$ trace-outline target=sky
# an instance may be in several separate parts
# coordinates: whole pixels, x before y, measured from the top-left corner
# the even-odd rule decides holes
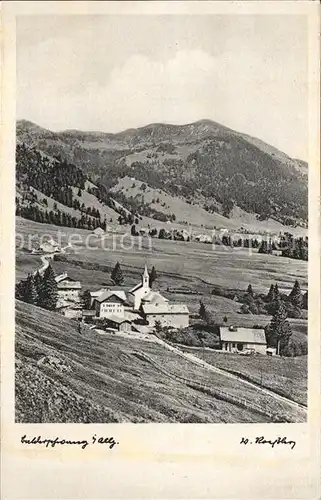
[[[308,99],[307,76],[307,29],[305,17],[285,15],[214,15],[186,16],[168,15],[54,16],[20,16],[17,20],[17,119],[27,119],[53,131],[72,129],[116,132],[157,122],[177,124],[186,124],[202,119],[210,119],[241,132],[256,136],[293,157],[307,160],[307,117]]]

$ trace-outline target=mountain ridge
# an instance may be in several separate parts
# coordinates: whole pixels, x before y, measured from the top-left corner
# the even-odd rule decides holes
[[[289,159],[296,162],[307,164],[307,162],[299,158],[294,158],[280,150],[275,146],[269,144],[262,139],[258,138],[255,138],[249,134],[239,132],[218,122],[206,118],[185,124],[175,124],[163,122],[155,122],[145,125],[137,127],[132,127],[116,132],[110,132],[99,130],[86,130],[71,128],[73,129],[65,129],[57,131],[53,131],[45,127],[40,126],[34,122],[24,119],[17,120],[17,135],[23,131],[19,130],[22,126],[31,129],[35,129],[49,134],[63,137],[69,134],[72,134],[82,136],[97,136],[108,138],[114,138],[123,137],[127,135],[139,134],[139,133],[150,129],[165,128],[178,131],[188,128],[196,128],[202,126],[210,127],[236,135],[239,135],[249,140],[263,144],[287,157]]]
[[[58,156],[79,167],[96,183],[104,185],[109,189],[118,184],[120,179],[126,176],[140,181],[153,189],[161,189],[166,193],[184,199],[187,203],[198,204],[211,212],[216,212],[228,217],[233,211],[233,207],[239,207],[249,213],[257,214],[261,221],[271,217],[283,224],[306,227],[307,217],[307,177],[308,169],[304,161],[291,158],[286,154],[261,140],[231,129],[211,120],[205,119],[183,125],[154,123],[116,133],[69,130],[53,132],[26,120],[17,121],[17,140],[37,149],[50,156]],[[122,193],[121,199],[123,203],[127,201],[129,210],[133,202],[132,196],[128,188],[126,193]]]

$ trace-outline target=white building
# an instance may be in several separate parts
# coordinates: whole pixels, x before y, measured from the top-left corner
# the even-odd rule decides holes
[[[129,293],[133,297],[133,301],[134,305],[133,307],[135,311],[140,309],[142,299],[151,291],[149,284],[149,275],[146,264],[145,267],[144,272],[142,276],[142,281],[130,290]]]
[[[228,352],[241,352],[247,350],[252,350],[255,352],[262,354],[266,354],[267,343],[264,329],[258,329],[238,327],[231,326],[229,327],[220,327],[220,335],[222,350]]]
[[[59,250],[58,247],[57,247],[53,245],[49,242],[44,242],[46,243],[42,243],[39,247],[40,251],[44,253],[54,253],[58,251]]]
[[[165,304],[169,302],[169,300],[162,295],[157,291],[150,290],[141,300],[141,308],[143,305],[152,304],[157,305],[161,304]]]
[[[125,307],[126,301],[126,296],[124,291],[120,291],[108,290],[97,297],[94,301],[94,305],[96,312],[96,316],[102,318],[107,318],[113,316],[124,318]]]
[[[67,300],[74,302],[80,302],[80,297],[81,285],[80,281],[77,281],[72,278],[68,277],[67,273],[64,273],[54,278],[57,283],[58,295],[58,301]]]
[[[94,234],[98,237],[102,237],[105,233],[105,232],[101,227],[97,227],[93,232],[93,234]]]
[[[182,304],[169,304],[167,300],[167,302],[151,304],[142,304],[141,309],[144,317],[149,324],[149,326],[154,326],[156,321],[159,321],[162,326],[169,326],[175,328],[185,328],[189,326],[189,311],[186,305]]]

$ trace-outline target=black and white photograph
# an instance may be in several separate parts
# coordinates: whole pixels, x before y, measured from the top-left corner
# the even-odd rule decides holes
[[[186,15],[173,13],[89,15],[19,15],[16,22],[15,263],[15,422],[22,424],[82,424],[136,423],[227,424],[306,423],[308,412],[308,181],[309,177],[308,126],[309,85],[308,78],[308,24],[305,16],[244,14]]]

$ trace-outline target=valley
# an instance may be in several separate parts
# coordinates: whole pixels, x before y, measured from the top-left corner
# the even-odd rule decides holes
[[[32,298],[16,302],[16,420],[22,422],[238,422],[305,421],[307,376],[307,252],[307,165],[258,140],[208,120],[202,120],[193,124],[178,126],[155,124],[114,134],[74,131],[52,132],[25,121],[17,122],[16,263],[16,282],[20,284],[42,267],[43,274],[48,263],[54,276],[80,285],[79,305],[63,304],[59,312],[36,306]],[[149,325],[144,336],[132,320],[129,333],[123,333],[111,315],[112,327],[99,322],[99,311],[85,311],[94,318],[92,327],[84,321],[83,293],[121,294],[128,297],[140,281],[144,268],[155,271],[153,290],[171,310],[182,307],[187,321],[176,320],[181,327]],[[231,343],[225,354],[221,336],[226,324],[231,332],[244,330],[254,338],[257,331],[265,337],[274,314],[265,306],[271,285],[278,289],[278,307],[287,307],[285,315],[291,333],[285,357],[263,355],[241,356],[236,343]],[[126,303],[127,313],[144,323],[143,312]],[[296,281],[300,292],[298,307],[288,299]],[[43,250],[51,241],[58,242],[63,251]],[[121,270],[121,280],[117,284],[112,275],[118,265]],[[278,248],[281,239],[292,247]],[[76,315],[74,320],[67,317],[68,310]]]

